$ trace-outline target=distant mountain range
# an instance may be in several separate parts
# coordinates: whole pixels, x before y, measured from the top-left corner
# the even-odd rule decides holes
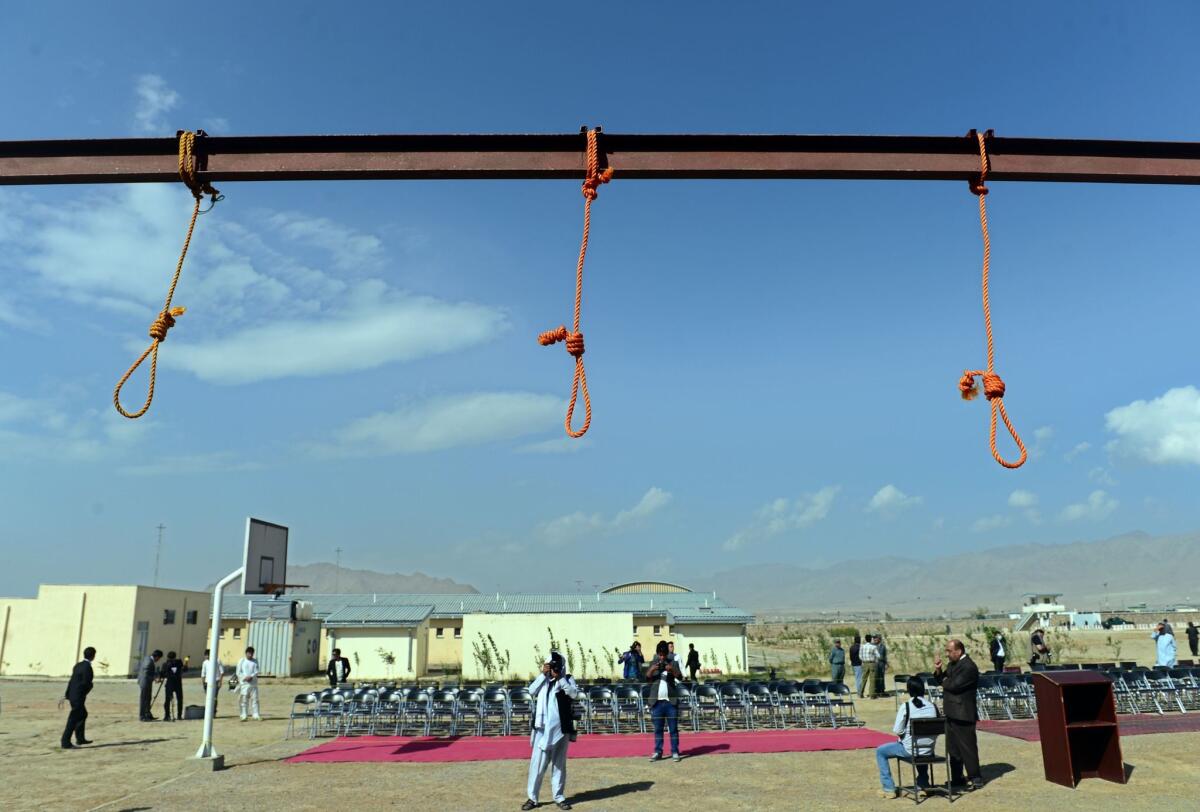
[[[1062,593],[1061,601],[1071,609],[1105,609],[1106,603],[1115,611],[1140,602],[1155,606],[1200,602],[1200,534],[1157,537],[1135,532],[1103,540],[1062,544],[1022,544],[932,558],[922,561],[899,557],[884,557],[813,568],[790,564],[761,565],[721,571],[687,583],[696,590],[715,591],[727,602],[761,614],[845,610],[889,612],[896,616],[926,616],[983,606],[995,611],[1018,611],[1022,594],[1043,591]]]
[[[319,562],[305,565],[288,564],[287,577],[289,583],[306,584],[305,588],[288,590],[289,594],[296,593],[330,594],[335,593],[449,593],[458,594],[479,592],[472,585],[458,583],[451,579],[431,577],[419,572],[409,575],[398,573],[384,573],[338,567],[332,563]]]

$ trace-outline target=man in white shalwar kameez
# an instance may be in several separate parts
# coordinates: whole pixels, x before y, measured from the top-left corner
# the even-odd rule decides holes
[[[542,672],[528,688],[535,704],[531,745],[532,750],[528,777],[527,800],[521,809],[530,810],[537,806],[540,787],[547,767],[551,767],[551,782],[554,801],[559,809],[567,810],[572,808],[565,798],[567,751],[570,737],[564,733],[563,712],[570,713],[569,700],[578,697],[580,691],[572,677],[566,673],[562,654],[554,651],[542,667]],[[565,697],[560,708],[559,695]],[[569,719],[566,728],[574,728]]]

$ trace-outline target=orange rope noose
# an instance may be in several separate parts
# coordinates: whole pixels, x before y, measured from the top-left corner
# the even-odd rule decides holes
[[[992,456],[1000,465],[1010,469],[1020,468],[1026,461],[1028,452],[1008,416],[1003,402],[1005,383],[994,370],[994,350],[989,293],[990,240],[988,231],[985,198],[988,192],[985,182],[990,167],[986,149],[986,134],[973,131],[978,143],[981,162],[979,181],[969,181],[970,191],[977,196],[984,249],[982,271],[982,298],[987,347],[987,370],[965,370],[959,382],[960,394],[964,400],[971,400],[979,394],[975,379],[976,375],[982,379],[984,393],[991,406],[990,432],[989,439]],[[1014,462],[1005,460],[999,453],[996,443],[998,415],[1005,425],[1020,451],[1020,458]]]
[[[590,211],[592,203],[598,195],[598,187],[611,179],[614,170],[610,167],[600,170],[597,137],[598,129],[587,130],[587,159],[585,180],[582,185],[582,193],[585,198],[584,219],[581,245],[577,262],[573,330],[569,331],[563,326],[541,333],[538,338],[540,344],[546,347],[563,340],[569,354],[575,357],[575,367],[571,394],[564,424],[566,433],[573,438],[580,438],[589,430],[592,414],[592,410],[583,360],[584,349],[584,337],[580,330],[583,272],[590,231]],[[573,416],[580,390],[582,390],[585,406],[585,420],[579,431],[572,428]]]
[[[141,418],[148,410],[154,397],[159,346],[164,341],[169,331],[176,323],[176,319],[187,310],[183,307],[171,307],[173,299],[200,210],[201,201],[204,195],[210,195],[213,205],[224,197],[207,182],[201,181],[197,178],[198,164],[194,151],[196,137],[205,133],[201,130],[196,132],[179,131],[178,170],[181,179],[193,194],[195,201],[179,259],[162,310],[149,328],[149,335],[153,339],[150,345],[122,376],[113,392],[113,402],[116,409],[122,416],[132,419]],[[120,402],[121,389],[147,356],[152,356],[147,397],[141,408],[135,412],[128,412]]]

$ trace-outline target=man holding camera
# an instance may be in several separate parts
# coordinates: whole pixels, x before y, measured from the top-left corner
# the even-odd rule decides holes
[[[678,729],[678,694],[676,688],[676,680],[683,680],[678,663],[665,641],[660,641],[656,648],[656,657],[647,671],[647,682],[658,683],[652,694],[654,698],[651,710],[654,729],[654,752],[649,760],[658,761],[662,759],[663,747],[663,729],[665,724],[669,729],[670,740],[673,760],[677,762],[681,760]]]
[[[521,810],[531,810],[537,807],[540,787],[548,765],[552,768],[551,781],[554,800],[558,809],[567,810],[572,809],[565,797],[566,766],[568,744],[575,736],[572,702],[580,693],[578,686],[566,671],[563,655],[553,650],[542,667],[542,672],[529,687],[529,693],[534,699],[533,727],[530,741],[532,750],[528,776],[527,799]]]

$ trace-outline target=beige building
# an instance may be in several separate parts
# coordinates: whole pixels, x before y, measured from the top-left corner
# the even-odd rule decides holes
[[[712,593],[696,593],[678,585],[655,582],[636,582],[589,594],[474,593],[470,594],[298,594],[286,596],[276,603],[310,603],[312,618],[323,623],[318,667],[323,670],[335,644],[351,662],[353,675],[368,679],[392,679],[460,671],[466,679],[523,678],[537,671],[536,657],[545,655],[554,643],[562,648],[575,674],[582,677],[620,677],[617,658],[636,638],[649,658],[659,641],[674,641],[682,658],[692,642],[700,653],[703,669],[724,673],[746,673],[746,625],[755,619],[743,610],[727,605]],[[253,596],[226,596],[223,609],[222,661],[235,663],[248,636],[247,615],[263,610],[263,598]]]
[[[35,598],[0,598],[0,675],[68,676],[88,645],[98,649],[94,666],[97,676],[126,676],[135,674],[140,659],[153,650],[174,651],[197,669],[202,659],[208,625],[210,594],[200,592],[128,585],[43,585]]]

